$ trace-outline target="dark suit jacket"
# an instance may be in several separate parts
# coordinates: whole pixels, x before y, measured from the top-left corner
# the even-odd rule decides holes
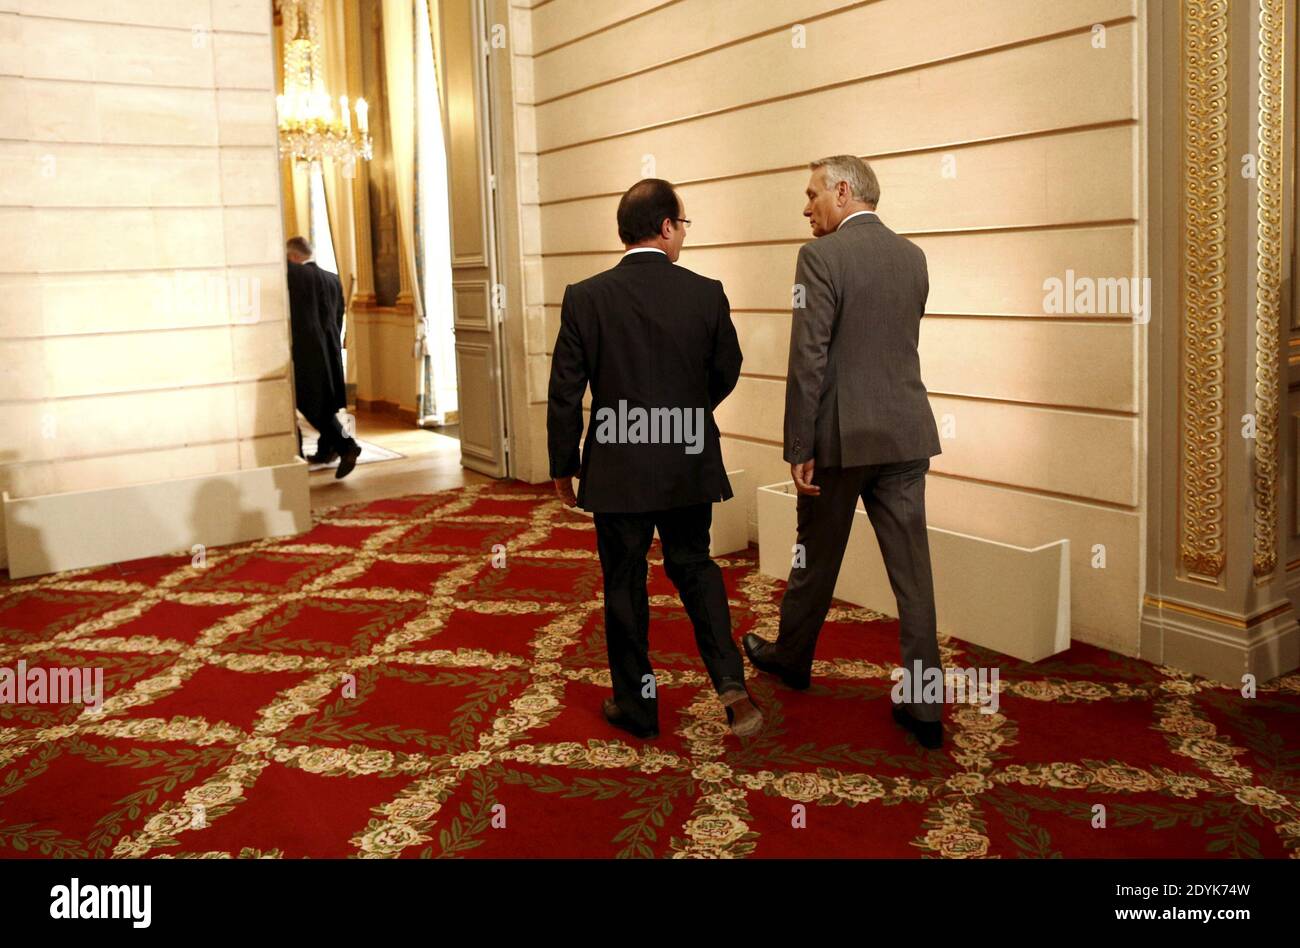
[[[287,278],[289,291],[292,353],[297,401],[300,407],[306,405],[330,415],[346,406],[346,387],[341,352],[341,336],[344,304],[340,280],[336,274],[320,269],[313,261],[302,264],[287,262]]]
[[[918,246],[892,232],[873,212],[845,221],[838,230],[803,245],[798,255],[796,285],[805,288],[805,307],[793,309],[784,424],[784,460],[794,464],[813,458],[817,467],[852,467],[914,460],[941,454],[937,428],[922,379],[917,344],[929,288],[926,258]]]
[[[616,267],[566,288],[550,377],[547,422],[551,477],[560,479],[580,471],[578,505],[593,512],[644,512],[718,501],[733,497],[722,460],[719,433],[711,412],[733,389],[739,376],[742,356],[722,284],[672,263],[665,254],[653,251],[628,254]],[[700,453],[688,453],[684,443],[634,443],[600,438],[599,419],[618,413],[621,401],[625,403],[624,417],[631,417],[631,409],[679,409],[702,421],[697,436]],[[591,419],[579,461],[579,444],[583,429],[582,400],[589,381],[592,390]]]

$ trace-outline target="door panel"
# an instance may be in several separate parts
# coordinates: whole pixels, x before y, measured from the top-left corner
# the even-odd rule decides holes
[[[508,470],[502,365],[503,351],[500,320],[490,288],[498,283],[491,169],[491,114],[483,28],[482,0],[440,0],[443,79],[446,89],[450,199],[455,348],[459,397],[462,466],[496,477],[506,477]]]

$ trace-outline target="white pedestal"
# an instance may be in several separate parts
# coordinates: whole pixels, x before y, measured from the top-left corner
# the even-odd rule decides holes
[[[298,457],[288,464],[113,488],[17,498],[2,494],[10,577],[19,578],[100,565],[189,550],[196,544],[213,547],[305,532],[312,526],[307,462]]]
[[[938,631],[1031,663],[1067,649],[1070,642],[1069,543],[1065,538],[1030,549],[955,532],[928,527]],[[857,509],[835,589],[836,598],[894,616],[897,606],[870,520],[864,510]],[[760,572],[783,581],[788,580],[796,536],[796,492],[791,481],[759,488],[757,496]]]

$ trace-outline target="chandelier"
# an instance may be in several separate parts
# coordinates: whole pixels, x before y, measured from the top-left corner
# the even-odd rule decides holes
[[[284,92],[277,96],[279,155],[307,162],[317,161],[329,157],[351,167],[357,159],[367,160],[372,157],[372,141],[368,133],[368,106],[363,98],[358,98],[350,110],[347,96],[339,96],[337,118],[334,102],[325,90],[319,29],[321,0],[282,0],[279,4],[286,40],[284,46]]]

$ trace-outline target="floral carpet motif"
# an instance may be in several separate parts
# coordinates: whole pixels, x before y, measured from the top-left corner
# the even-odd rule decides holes
[[[762,734],[743,741],[730,734],[655,546],[651,553],[651,642],[660,700],[661,738],[639,742],[606,725],[599,708],[610,687],[602,634],[600,573],[591,519],[561,506],[545,488],[491,484],[332,508],[305,534],[207,550],[202,562],[183,554],[0,584],[0,667],[101,668],[107,697],[98,713],[78,704],[0,704],[0,857],[1055,857],[1295,857],[1300,851],[1300,674],[1263,684],[1256,695],[1082,644],[1031,666],[947,637],[941,640],[945,666],[998,668],[997,713],[970,704],[946,707],[944,750],[925,751],[889,718],[890,672],[898,660],[897,620],[837,602],[823,631],[811,689],[798,693],[751,669],[751,691],[768,719]],[[760,575],[754,551],[721,558],[735,630],[774,638],[783,583]]]

